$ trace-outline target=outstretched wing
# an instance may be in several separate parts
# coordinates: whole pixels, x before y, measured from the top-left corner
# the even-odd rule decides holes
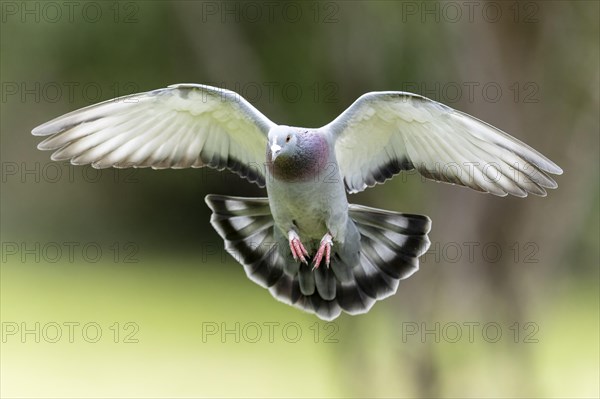
[[[556,188],[557,184],[547,173],[562,174],[561,168],[531,147],[490,125],[466,114],[439,103],[415,94],[403,92],[371,92],[362,96],[337,118],[322,128],[336,139],[336,157],[348,192],[355,193],[382,182],[403,170],[415,169],[425,177],[439,181],[466,186],[478,191],[504,196],[510,194],[523,197],[530,193],[542,196],[546,195],[546,188]]]
[[[263,166],[268,132],[273,123],[235,92],[203,85],[189,84],[177,84],[165,88],[118,98],[77,110],[48,122],[34,129],[31,134],[38,136],[50,136],[37,146],[42,150],[54,150],[52,160],[69,160],[73,165],[90,164],[97,168],[151,167],[155,169],[198,167],[207,166],[221,170],[226,168],[262,187],[265,183]]]

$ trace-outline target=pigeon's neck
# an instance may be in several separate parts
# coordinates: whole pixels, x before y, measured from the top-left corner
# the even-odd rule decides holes
[[[321,135],[317,133],[307,132],[298,136],[298,144],[295,151],[291,154],[277,157],[273,163],[269,163],[269,168],[271,173],[275,179],[287,182],[295,182],[311,180],[326,168],[329,152],[329,146],[327,140]]]

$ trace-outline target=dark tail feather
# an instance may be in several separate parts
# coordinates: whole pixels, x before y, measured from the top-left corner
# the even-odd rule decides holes
[[[426,252],[430,244],[427,234],[431,227],[431,222],[428,216],[405,214],[351,204],[349,208],[349,215],[360,233],[360,259],[352,268],[354,281],[338,283],[338,300],[343,310],[350,314],[366,313],[376,302],[394,294],[397,290],[400,280],[407,278],[417,271],[419,266],[418,257]]]
[[[268,289],[275,298],[285,303],[315,314],[321,319],[332,320],[339,316],[342,310],[350,314],[366,313],[375,302],[395,293],[400,280],[408,277],[418,269],[418,257],[426,251],[429,245],[427,234],[430,228],[430,220],[426,216],[402,214],[356,205],[349,205],[349,230],[356,234],[356,250],[361,251],[357,256],[337,251],[334,243],[330,269],[323,266],[313,271],[310,265],[298,264],[293,260],[289,251],[287,240],[274,226],[267,198],[249,198],[209,195],[205,200],[213,212],[211,223],[224,240],[226,250],[243,265],[246,273],[251,280]]]
[[[247,275],[250,279],[263,287],[267,288],[279,281],[283,274],[283,265],[284,261],[277,249],[278,244],[274,238],[273,229],[274,224],[271,214],[267,198],[244,198],[213,195],[209,195],[204,199],[212,211],[211,223],[225,242],[225,248],[236,260],[242,264]]]
[[[301,291],[303,295],[309,296],[314,294],[316,287],[315,277],[312,270],[310,266],[305,264],[301,264],[297,273],[299,281],[299,286]]]

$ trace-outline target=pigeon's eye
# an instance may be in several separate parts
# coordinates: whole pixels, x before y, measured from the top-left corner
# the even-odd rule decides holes
[[[286,138],[285,142],[288,143],[291,139],[291,135],[288,135]]]

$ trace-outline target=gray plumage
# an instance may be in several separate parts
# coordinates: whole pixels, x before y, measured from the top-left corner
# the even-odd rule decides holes
[[[385,181],[401,171],[415,169],[426,177],[502,196],[509,194],[523,197],[530,193],[546,196],[546,189],[558,187],[549,174],[562,174],[558,166],[535,150],[505,133],[475,118],[418,95],[401,92],[374,92],[365,94],[330,124],[315,130],[274,124],[236,93],[203,85],[179,84],[163,89],[119,98],[75,111],[35,128],[33,135],[48,136],[37,148],[54,151],[52,160],[70,160],[74,164],[91,164],[95,167],[143,167],[162,168],[209,167],[229,170],[267,189],[268,198],[245,198],[209,195],[205,200],[213,212],[211,223],[225,241],[225,248],[243,265],[248,278],[267,289],[277,299],[328,320],[338,317],[342,311],[351,314],[365,313],[379,300],[395,293],[400,280],[408,277],[418,269],[418,258],[428,249],[431,221],[425,216],[404,214],[348,204],[346,196]]]

